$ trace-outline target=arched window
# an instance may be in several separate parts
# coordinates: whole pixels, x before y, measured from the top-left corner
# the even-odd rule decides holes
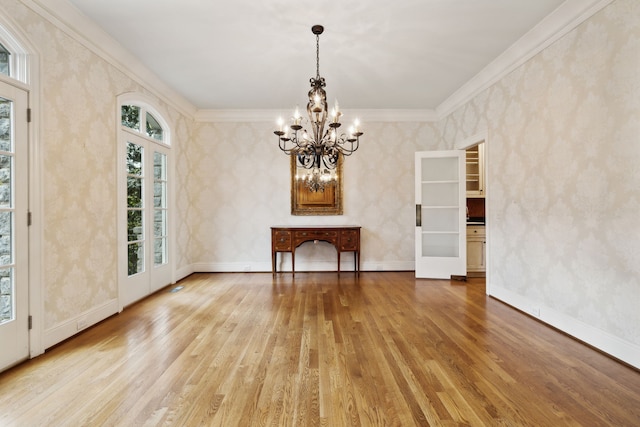
[[[165,133],[163,127],[155,116],[145,108],[140,106],[127,104],[121,106],[121,121],[122,125],[128,128],[144,134],[148,137],[168,145],[168,141],[164,140]]]
[[[172,211],[169,196],[171,153],[169,142],[169,127],[161,115],[148,103],[137,101],[121,101],[119,111],[120,117],[119,162],[122,166],[119,173],[123,183],[121,193],[122,207],[119,232],[125,236],[124,243],[120,249],[120,294],[121,306],[128,305],[171,283],[172,279],[172,266],[170,254],[172,235],[169,221]]]
[[[30,85],[33,83],[30,78],[30,73],[34,71],[30,59],[34,59],[33,55],[29,55],[27,51],[15,36],[13,32],[9,31],[9,23],[0,21],[0,74],[11,77],[13,79],[25,84]]]
[[[7,76],[11,76],[11,54],[9,50],[7,50],[0,42],[0,73]]]

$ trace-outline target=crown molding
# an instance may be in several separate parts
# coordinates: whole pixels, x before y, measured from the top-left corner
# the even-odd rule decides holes
[[[433,122],[438,120],[435,110],[405,109],[392,109],[388,110],[376,109],[354,109],[352,110],[343,110],[343,116],[351,118],[359,118],[361,122]],[[199,122],[276,122],[278,117],[282,117],[289,113],[288,109],[271,110],[254,110],[245,109],[241,110],[200,110],[195,114],[195,120]]]
[[[488,88],[562,37],[609,4],[614,0],[567,0],[554,11],[512,45],[504,52],[461,87],[436,108],[437,116],[441,119],[446,117]]]
[[[197,111],[196,107],[180,94],[171,88],[144,65],[124,47],[83,14],[67,0],[21,0],[24,5],[43,18],[51,23],[70,37],[115,67],[151,93],[192,119]]]
[[[355,110],[348,112],[349,116],[356,115],[364,121],[373,122],[406,122],[410,121],[425,122],[435,122],[443,119],[556,41],[612,2],[614,0],[566,0],[564,3],[450,96],[435,109]],[[189,117],[199,122],[272,122],[286,110],[199,110],[185,98],[170,87],[121,45],[78,10],[68,0],[20,0],[28,7],[75,40],[111,64],[153,94]]]

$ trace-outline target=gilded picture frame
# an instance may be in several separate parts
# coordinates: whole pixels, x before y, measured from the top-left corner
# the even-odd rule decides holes
[[[335,171],[335,180],[325,186],[324,191],[311,191],[306,185],[305,181],[299,178],[309,173],[309,170],[299,165],[296,155],[291,155],[291,215],[305,215],[309,216],[318,215],[343,215],[343,156],[339,157]]]

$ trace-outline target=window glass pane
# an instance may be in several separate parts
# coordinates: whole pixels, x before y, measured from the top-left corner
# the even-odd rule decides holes
[[[459,235],[456,233],[422,233],[422,255],[428,257],[459,257]]]
[[[0,212],[0,268],[4,267],[13,263],[12,250],[12,228],[13,212]]]
[[[151,114],[147,112],[146,115],[146,135],[156,140],[161,141],[163,140],[163,129],[155,118]]]
[[[155,209],[154,212],[154,237],[161,237],[166,236],[167,232],[166,210],[162,209]]]
[[[434,209],[426,208],[422,208],[422,230],[425,231],[448,232],[459,232],[459,210],[456,206],[455,208],[438,208]]]
[[[422,181],[456,181],[459,179],[458,174],[458,159],[455,157],[445,157],[441,158],[422,158]]]
[[[154,182],[154,207],[159,208],[166,208],[166,182]]]
[[[144,271],[144,246],[143,242],[137,242],[128,244],[128,275],[130,276]]]
[[[131,177],[127,177],[127,206],[130,208],[139,208],[143,207],[143,187],[142,189],[143,181],[141,178]]]
[[[154,180],[166,180],[166,155],[162,154],[163,153],[154,152]]]
[[[14,310],[13,297],[14,293],[13,280],[13,268],[0,269],[0,324],[14,320]]]
[[[121,108],[121,122],[123,126],[140,131],[140,107],[135,106],[131,105],[123,105]]]
[[[459,184],[456,182],[446,182],[442,183],[436,182],[431,183],[422,183],[422,206],[458,206],[459,202]]]
[[[154,265],[156,266],[168,263],[167,261],[166,238],[156,238],[154,244]]]
[[[139,210],[130,210],[127,212],[128,220],[128,226],[127,224],[128,232],[128,241],[130,242],[144,240],[143,227],[143,211]]]
[[[9,100],[0,97],[0,151],[12,152],[11,117],[12,102]]]
[[[10,66],[10,53],[1,43],[0,45],[0,74],[3,74],[7,76],[10,76],[10,71],[11,73]]]
[[[13,160],[12,156],[0,155],[0,208],[8,208],[12,207],[12,162]]]
[[[143,154],[143,147],[134,143],[128,142],[127,145],[127,173],[130,175],[142,175],[142,170],[143,162],[142,164]]]

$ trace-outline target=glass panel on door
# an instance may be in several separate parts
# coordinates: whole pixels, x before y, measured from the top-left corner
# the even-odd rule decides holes
[[[0,81],[0,371],[29,356],[28,304],[28,234],[27,223],[28,201],[28,157],[26,111],[28,107],[27,92]]]
[[[154,266],[162,265],[168,263],[167,250],[167,181],[166,177],[167,173],[167,158],[165,154],[154,152],[154,246]]]
[[[128,275],[130,276],[145,271],[144,242],[145,238],[144,227],[145,222],[144,215],[144,192],[143,157],[144,151],[143,147],[134,143],[127,142],[127,232]]]
[[[13,183],[13,157],[11,115],[12,103],[9,99],[0,98],[0,225],[0,324],[15,320],[15,294],[13,255],[13,225],[15,210],[12,193]]]

